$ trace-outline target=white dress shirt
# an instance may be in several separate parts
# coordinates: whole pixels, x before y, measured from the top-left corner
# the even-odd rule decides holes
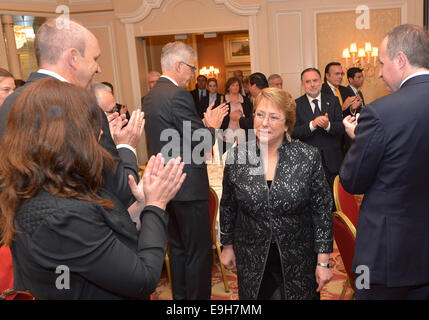
[[[313,101],[313,100],[317,99],[320,112],[322,115],[322,108],[321,97],[321,93],[319,93],[319,95],[315,98],[313,98],[307,95],[308,100],[312,109],[313,115],[316,107]],[[312,121],[309,122],[309,127],[312,132],[317,129],[317,128],[312,125]],[[331,125],[329,121],[328,127],[323,130],[325,130],[328,132],[329,132]]]
[[[64,82],[70,83],[66,79],[55,72],[50,70],[42,69],[40,69],[36,72],[39,73],[45,74]],[[118,149],[122,148],[126,148],[132,151],[136,156],[137,158],[136,150],[131,146],[127,144],[120,144],[116,145],[117,150]]]

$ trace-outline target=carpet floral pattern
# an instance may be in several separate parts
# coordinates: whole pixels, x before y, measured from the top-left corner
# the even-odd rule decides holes
[[[334,244],[334,251],[331,255],[330,260],[333,272],[333,277],[329,283],[324,288],[321,293],[321,300],[338,300],[342,291],[343,285],[347,278],[342,260],[335,243]],[[224,286],[218,260],[216,260],[216,264],[212,267],[212,293],[211,300],[239,300],[238,293],[237,280],[235,270],[226,270],[229,289],[229,293],[225,292]],[[172,296],[167,274],[164,270],[157,288],[155,292],[151,295],[152,300],[171,300]],[[350,298],[353,292],[349,287],[345,297],[346,300]]]

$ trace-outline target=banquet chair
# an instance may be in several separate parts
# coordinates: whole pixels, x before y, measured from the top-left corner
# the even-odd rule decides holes
[[[340,299],[344,299],[347,290],[349,286],[354,290],[355,275],[352,269],[352,264],[354,253],[356,234],[356,229],[351,221],[343,212],[339,211],[335,211],[333,214],[334,238],[341,256],[347,275],[347,278],[343,286],[342,291],[340,295]],[[350,299],[353,299],[355,293],[353,293]]]
[[[229,293],[229,288],[225,269],[223,265],[220,261],[221,251],[220,246],[221,246],[216,236],[216,225],[217,217],[219,210],[219,200],[217,195],[214,189],[210,186],[209,210],[210,212],[210,217],[211,233],[213,245],[215,246],[214,250],[215,250],[218,258],[222,276],[224,284],[225,292]]]
[[[0,300],[34,300],[34,297],[26,291],[16,291],[13,289],[13,276],[12,255],[9,247],[5,246],[0,246]]]
[[[334,199],[337,212],[338,211],[343,212],[352,223],[355,228],[357,227],[358,218],[359,214],[359,208],[358,204],[354,195],[347,192],[342,186],[338,174],[335,178],[333,186]]]
[[[214,189],[210,187],[209,207],[210,217],[210,230],[212,238],[212,242],[215,248],[214,249],[218,257],[219,262],[222,276],[224,284],[225,292],[229,293],[229,288],[225,269],[223,265],[220,261],[220,257],[221,253],[220,244],[217,240],[216,235],[216,222],[219,206],[219,200],[217,195]],[[167,245],[167,252],[165,258],[165,265],[166,267],[171,290],[172,290],[171,281],[171,276],[169,258],[169,248]]]

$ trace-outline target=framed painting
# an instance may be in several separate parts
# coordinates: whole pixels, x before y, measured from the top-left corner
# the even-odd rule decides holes
[[[224,43],[225,61],[226,64],[239,64],[250,63],[250,49],[248,36],[244,35],[224,35],[223,39]]]

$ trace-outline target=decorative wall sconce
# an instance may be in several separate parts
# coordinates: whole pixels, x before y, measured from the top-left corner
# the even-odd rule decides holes
[[[375,75],[375,70],[377,66],[378,47],[372,47],[371,42],[366,42],[363,48],[358,48],[356,43],[351,43],[349,48],[345,48],[343,51],[342,56],[345,60],[346,70],[350,67],[359,67],[363,69],[366,73],[366,75],[371,77]],[[350,57],[351,58],[350,65],[349,62]]]

